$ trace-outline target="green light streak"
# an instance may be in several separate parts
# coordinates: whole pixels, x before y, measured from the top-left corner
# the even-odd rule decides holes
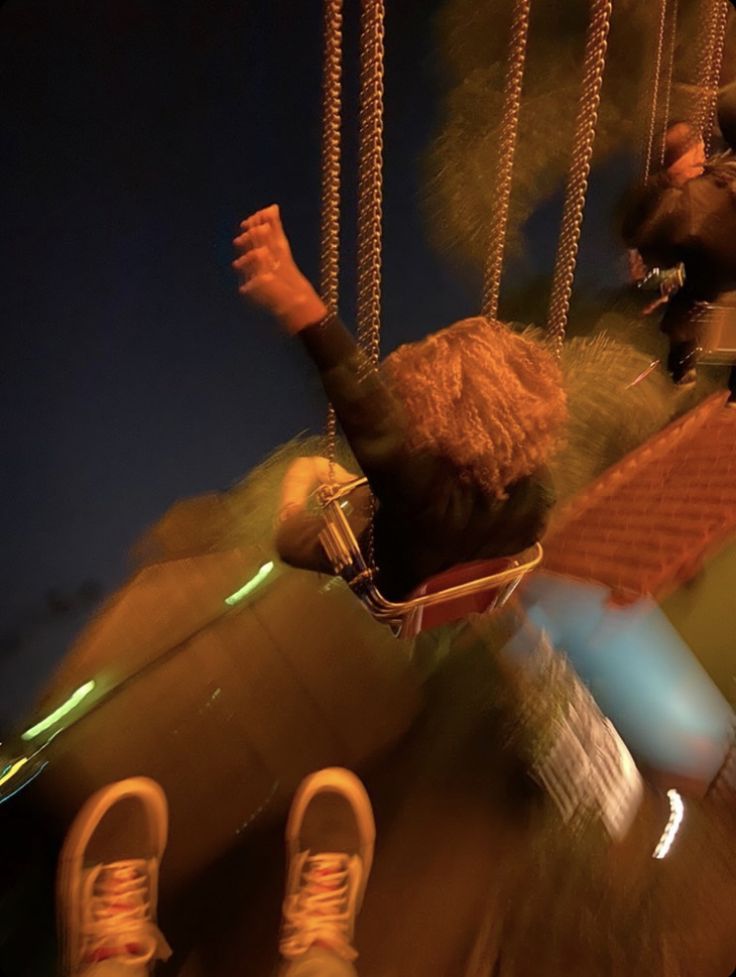
[[[230,606],[234,606],[254,591],[266,578],[271,573],[274,568],[274,561],[269,561],[261,566],[255,575],[249,580],[238,590],[225,599],[225,603]]]
[[[21,737],[25,742],[33,739],[41,733],[47,730],[76,707],[95,687],[95,681],[91,680],[80,687],[64,702],[56,709],[22,734]]]

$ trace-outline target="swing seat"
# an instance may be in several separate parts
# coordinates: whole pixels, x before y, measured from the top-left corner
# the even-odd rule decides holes
[[[703,364],[718,365],[733,365],[736,361],[736,291],[730,291],[722,294],[715,303],[698,303],[699,331],[699,348],[698,361]]]
[[[426,630],[461,619],[472,613],[487,613],[503,606],[526,574],[540,564],[543,553],[540,543],[519,554],[491,560],[463,564],[429,578],[403,602],[390,601],[382,595],[375,581],[375,573],[362,551],[347,516],[350,494],[367,483],[366,478],[360,478],[339,487],[323,486],[319,493],[325,526],[320,534],[320,541],[336,575],[342,577],[373,617],[388,626],[400,637],[411,638]]]
[[[410,610],[402,624],[401,637],[412,638],[424,631],[460,620],[472,614],[485,614],[501,608],[508,600],[528,571],[522,555],[517,555],[461,564],[429,578],[410,594],[409,603],[425,596],[441,595],[441,603],[422,603]],[[541,557],[541,546],[537,543],[540,561]]]

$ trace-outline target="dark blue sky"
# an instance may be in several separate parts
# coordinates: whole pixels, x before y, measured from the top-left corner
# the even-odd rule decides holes
[[[313,277],[318,266],[321,47],[321,0],[7,0],[0,8],[0,304],[3,344],[0,372],[1,487],[0,726],[20,710],[91,611],[91,599],[76,599],[72,612],[58,612],[85,580],[96,580],[107,593],[125,577],[130,544],[177,499],[229,485],[281,443],[303,429],[321,430],[326,410],[320,388],[300,350],[240,302],[231,268],[231,240],[242,217],[273,201],[279,201],[298,259]],[[442,0],[387,2],[385,153],[384,350],[478,311],[481,285],[470,272],[464,280],[429,249],[421,209],[421,155],[435,129],[442,90],[433,14]],[[618,247],[611,233],[610,208],[627,176],[615,162],[594,178],[577,281],[615,281]],[[346,0],[345,208],[343,313],[350,322],[355,173],[357,1]],[[559,220],[559,200],[541,209],[532,222],[531,273],[550,268]]]
[[[319,204],[319,113],[321,5],[317,0],[178,0],[7,0],[0,12],[0,211],[3,221],[0,302],[4,341],[2,364],[2,626],[7,628],[42,604],[48,588],[73,589],[90,577],[110,588],[124,574],[126,549],[139,532],[179,497],[227,485],[297,430],[322,425],[323,400],[299,352],[240,304],[230,266],[232,237],[239,219],[257,207],[279,200],[299,258],[310,272],[316,272]],[[432,128],[437,95],[429,0],[406,0],[388,6],[385,348],[473,312],[477,300],[426,249],[419,209],[419,155]],[[346,111],[348,151],[354,130],[354,111]]]

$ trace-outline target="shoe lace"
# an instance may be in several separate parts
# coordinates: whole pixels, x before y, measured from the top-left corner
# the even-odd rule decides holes
[[[358,956],[351,944],[354,914],[351,907],[351,885],[353,881],[355,860],[347,853],[323,853],[312,855],[306,851],[300,871],[300,883],[296,893],[287,898],[284,908],[284,928],[280,944],[281,956],[292,958],[305,952],[316,943],[324,944],[346,960],[353,960]]]
[[[135,859],[100,865],[90,872],[85,881],[84,903],[87,908],[83,930],[85,945],[84,955],[87,962],[97,962],[114,957],[136,966],[149,963],[154,957],[164,959],[172,952],[152,919],[151,902],[150,869],[145,860]]]

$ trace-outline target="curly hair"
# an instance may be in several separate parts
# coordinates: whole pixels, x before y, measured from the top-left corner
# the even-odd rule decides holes
[[[407,440],[410,448],[416,452],[428,451],[448,458],[458,469],[461,478],[502,499],[508,486],[542,465],[552,452],[566,417],[566,401],[560,368],[553,356],[528,334],[517,334],[500,322],[478,317],[460,321],[418,342],[399,347],[383,361],[381,370],[404,408],[407,421]]]

